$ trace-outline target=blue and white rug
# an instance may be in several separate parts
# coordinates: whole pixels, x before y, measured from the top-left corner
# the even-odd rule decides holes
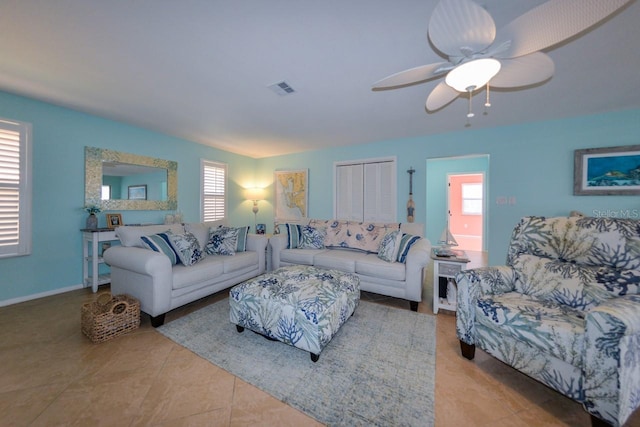
[[[317,363],[311,362],[309,353],[279,342],[270,341],[248,330],[240,334],[229,320],[229,301],[225,299],[169,323],[157,329],[160,333],[204,358],[289,405],[330,426],[430,426],[434,425],[435,335],[435,317],[365,301],[361,301],[354,314],[321,353]]]

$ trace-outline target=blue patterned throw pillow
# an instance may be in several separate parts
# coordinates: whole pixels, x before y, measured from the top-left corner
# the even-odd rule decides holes
[[[287,223],[288,224],[284,224],[287,232],[288,243],[287,244],[287,249],[295,249],[299,247],[299,243],[301,234],[301,229],[300,225]]]
[[[209,240],[205,248],[206,253],[212,255],[234,255],[236,251],[239,232],[239,229],[235,228],[223,227],[210,231]]]
[[[412,247],[422,237],[409,234],[403,234],[403,235],[400,241],[398,254],[397,259],[400,262],[405,263],[407,255]]]
[[[378,258],[388,262],[396,262],[398,254],[402,237],[402,233],[398,230],[386,234],[381,241],[379,247],[378,254]]]
[[[245,252],[246,250],[247,235],[248,235],[249,226],[246,226],[242,227],[236,227],[237,232],[237,239],[235,252]]]
[[[201,249],[197,239],[193,234],[188,232],[184,234],[170,234],[168,235],[171,245],[176,252],[181,262],[186,266],[192,265],[203,259],[205,255]]]
[[[309,226],[299,226],[300,233],[300,237],[298,245],[298,248],[305,249],[321,249],[325,247],[324,243],[327,233],[326,228],[322,227],[317,228]]]
[[[141,240],[146,248],[163,254],[167,256],[170,260],[172,265],[176,265],[179,260],[178,255],[175,251],[171,245],[169,237],[169,233],[158,233],[158,234],[146,236],[141,236]]]

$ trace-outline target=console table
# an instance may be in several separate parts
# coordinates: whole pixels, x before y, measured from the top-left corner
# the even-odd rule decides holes
[[[99,274],[99,265],[104,263],[99,246],[100,242],[109,242],[118,240],[114,229],[100,228],[98,229],[82,229],[83,251],[83,285],[86,287],[91,286],[94,293],[98,291],[98,286],[102,284],[110,283],[110,274]],[[88,267],[91,262],[91,268]]]
[[[432,249],[431,257],[434,262],[433,295],[433,311],[436,315],[439,309],[443,309],[455,311],[457,304],[448,302],[446,292],[441,294],[440,289],[440,278],[444,278],[447,284],[450,282],[457,286],[455,279],[456,275],[465,267],[469,260],[465,252],[456,250],[451,252],[451,256],[438,256],[436,248]]]

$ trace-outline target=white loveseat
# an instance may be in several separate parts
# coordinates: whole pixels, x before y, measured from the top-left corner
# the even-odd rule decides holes
[[[104,252],[104,260],[111,268],[111,293],[116,294],[128,294],[140,300],[141,310],[151,316],[152,326],[157,327],[164,323],[165,314],[171,310],[237,284],[264,273],[266,262],[266,249],[268,240],[266,236],[247,234],[246,241],[246,250],[232,255],[207,255],[192,265],[185,265],[179,262],[173,266],[169,256],[149,249],[143,243],[142,236],[150,236],[169,231],[175,235],[190,232],[196,239],[203,252],[209,238],[209,230],[225,224],[213,222],[204,223],[140,226],[126,226],[115,229],[122,245],[112,247]]]
[[[272,269],[290,265],[310,265],[354,273],[359,276],[361,290],[408,300],[413,311],[417,311],[418,302],[422,301],[423,270],[429,263],[431,246],[429,240],[423,237],[423,224],[411,223],[376,224],[330,220],[311,220],[303,226],[323,230],[323,236],[315,243],[322,248],[301,248],[295,237],[291,240],[290,231],[293,224],[279,224],[280,232],[269,239],[269,249]],[[378,256],[378,249],[380,242],[387,233],[399,229],[405,243],[410,239],[410,244],[402,249],[406,250],[391,261],[385,261]]]

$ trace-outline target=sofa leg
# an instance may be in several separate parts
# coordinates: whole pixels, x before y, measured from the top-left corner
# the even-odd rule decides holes
[[[417,312],[418,310],[418,302],[414,301],[409,301],[410,303],[410,307],[411,311]]]
[[[165,313],[162,314],[157,316],[150,316],[152,326],[155,328],[159,327],[163,325],[165,320]]]
[[[243,332],[245,328],[239,325],[236,325],[236,329],[238,333],[242,333]]]
[[[468,359],[469,360],[473,360],[475,355],[475,345],[468,344],[460,340],[460,345],[462,356]]]
[[[315,363],[319,360],[319,354],[315,354],[310,352],[310,357],[312,362]]]
[[[590,414],[591,419],[591,423],[592,427],[611,427],[611,424],[597,417],[592,414]]]

